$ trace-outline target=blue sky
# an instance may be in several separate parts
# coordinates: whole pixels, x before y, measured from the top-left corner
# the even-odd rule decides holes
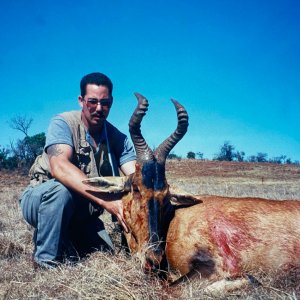
[[[204,1],[200,0],[170,1],[125,1],[117,0],[103,1],[99,0],[81,1],[5,1],[1,6],[2,16],[0,20],[0,83],[2,98],[0,114],[0,146],[6,146],[24,136],[9,127],[7,122],[15,115],[25,115],[34,119],[29,133],[33,135],[46,130],[51,117],[59,112],[78,109],[77,99],[81,76],[97,70],[108,75],[114,83],[114,102],[109,120],[124,132],[128,132],[128,121],[137,102],[132,94],[137,91],[147,97],[150,104],[148,113],[142,124],[142,132],[151,147],[156,146],[172,133],[176,126],[176,115],[169,98],[178,99],[187,108],[190,118],[189,132],[173,150],[184,157],[188,151],[203,152],[205,157],[212,158],[219,150],[224,141],[229,141],[239,150],[245,152],[247,157],[262,152],[267,153],[269,158],[285,154],[293,160],[300,160],[300,4],[299,0],[233,1]]]

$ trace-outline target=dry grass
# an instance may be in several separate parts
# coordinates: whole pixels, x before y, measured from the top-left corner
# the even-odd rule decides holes
[[[0,172],[0,181],[0,299],[167,299],[213,299],[208,295],[204,295],[202,290],[205,282],[196,281],[183,283],[175,288],[170,288],[155,278],[151,278],[142,272],[139,261],[134,257],[130,257],[121,249],[114,255],[98,252],[74,266],[63,265],[55,270],[34,270],[31,263],[32,243],[32,229],[23,221],[18,202],[19,195],[27,184],[27,178],[15,173]],[[226,163],[191,161],[168,161],[167,166],[167,175],[170,183],[180,185],[190,192],[201,194],[210,194],[244,196],[259,196],[267,198],[284,199],[300,199],[300,166],[288,166]],[[224,299],[296,299],[300,296],[300,283],[299,272],[291,273],[282,278],[269,278],[260,274],[259,277],[264,286],[237,291],[226,296],[222,295],[215,298]],[[107,217],[108,232],[112,232],[111,225]]]
[[[293,199],[300,199],[300,165],[282,165],[265,163],[261,164],[253,163],[224,162],[210,161],[201,161],[185,160],[180,162],[173,160],[167,162],[168,180],[169,184],[179,186],[190,192],[199,195],[204,194],[213,195],[243,197],[248,196],[282,200]]]

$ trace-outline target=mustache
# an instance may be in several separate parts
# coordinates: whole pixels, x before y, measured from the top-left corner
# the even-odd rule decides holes
[[[98,112],[100,113],[95,112],[91,114],[91,117],[105,118],[105,116],[103,112]]]

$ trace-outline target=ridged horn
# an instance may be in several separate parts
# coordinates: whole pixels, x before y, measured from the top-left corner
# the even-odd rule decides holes
[[[146,113],[148,109],[148,101],[145,97],[138,93],[134,93],[138,101],[138,104],[130,119],[129,124],[129,130],[136,152],[137,156],[137,160],[138,162],[142,162],[152,160],[154,159],[153,151],[150,149],[146,142],[141,133],[141,122]]]
[[[177,114],[177,118],[178,122],[176,130],[162,143],[159,146],[156,150],[154,154],[154,155],[159,163],[164,164],[169,153],[185,134],[187,131],[188,125],[188,116],[187,112],[183,106],[177,101],[173,99],[171,99],[175,107]]]

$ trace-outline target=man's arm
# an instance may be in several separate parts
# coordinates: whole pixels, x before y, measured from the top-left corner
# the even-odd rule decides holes
[[[82,183],[83,180],[87,178],[87,177],[81,170],[71,163],[72,156],[73,154],[73,150],[71,146],[64,144],[55,144],[47,147],[47,152],[50,164],[51,173],[52,177],[56,179],[68,188],[78,193],[84,197],[96,203],[101,206],[105,209],[112,214],[116,216],[122,226],[128,233],[128,229],[125,223],[123,216],[123,208],[121,200],[109,201],[109,196],[106,194],[97,192],[97,190],[93,190],[93,188],[89,187]],[[132,169],[129,166],[124,168],[130,170]]]
[[[135,168],[136,160],[132,160],[134,161],[130,161],[123,164],[120,168],[123,174],[125,175],[129,175],[135,172]]]

